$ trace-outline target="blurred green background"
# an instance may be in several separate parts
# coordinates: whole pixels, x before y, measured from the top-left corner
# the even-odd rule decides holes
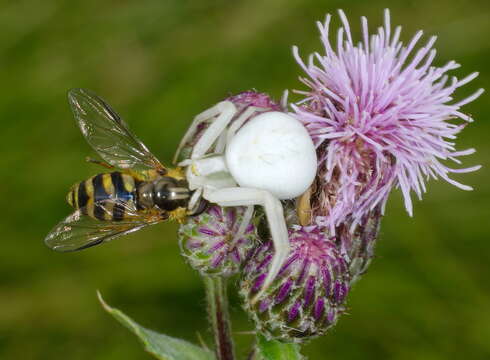
[[[368,16],[372,29],[382,23],[382,8],[391,7],[393,24],[403,24],[403,40],[407,40],[420,28],[439,36],[437,65],[454,59],[464,65],[453,74],[460,76],[479,70],[481,76],[458,92],[458,99],[489,84],[490,34],[490,2],[486,0],[456,1],[438,0],[356,1],[270,0],[226,1],[187,0],[119,1],[5,0],[0,2],[0,162],[2,207],[0,249],[0,359],[150,359],[133,336],[105,313],[96,300],[95,292],[98,288],[109,302],[148,327],[196,342],[198,332],[210,343],[203,302],[204,291],[199,278],[178,255],[175,224],[165,223],[81,253],[58,254],[45,247],[42,240],[52,226],[71,211],[63,199],[70,185],[101,170],[83,161],[85,156],[94,155],[75,126],[65,98],[69,87],[86,87],[102,95],[126,118],[134,132],[167,164],[192,117],[232,93],[255,88],[279,98],[283,89],[302,88],[297,79],[300,72],[291,55],[291,45],[298,44],[304,54],[320,48],[314,21],[341,7],[347,12],[354,31],[358,35],[360,15]],[[459,148],[477,147],[478,153],[466,159],[466,165],[483,164],[483,170],[456,178],[475,187],[475,192],[463,192],[443,182],[431,182],[424,201],[415,203],[415,218],[409,218],[403,208],[400,193],[396,190],[390,200],[375,258],[368,274],[357,284],[350,296],[348,312],[329,335],[311,342],[303,351],[313,359],[490,359],[489,172],[486,160],[490,157],[490,107],[487,94],[465,108],[477,120],[458,138]],[[236,295],[232,290],[234,331],[243,332],[253,329],[241,310]],[[252,335],[237,334],[239,353],[243,355]]]

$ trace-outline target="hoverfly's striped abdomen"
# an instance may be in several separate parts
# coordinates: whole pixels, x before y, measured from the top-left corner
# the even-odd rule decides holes
[[[129,175],[116,171],[117,172],[99,174],[79,183],[75,184],[71,189],[67,196],[68,203],[76,209],[80,209],[82,213],[98,220],[113,221],[123,220],[125,213],[125,203],[134,207],[137,186],[135,178]],[[108,200],[118,200],[116,201],[106,201]]]

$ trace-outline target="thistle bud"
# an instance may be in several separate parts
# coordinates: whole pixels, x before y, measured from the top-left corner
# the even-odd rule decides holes
[[[178,232],[181,253],[186,259],[190,266],[204,275],[232,276],[238,272],[246,256],[257,242],[256,225],[252,221],[247,225],[242,234],[238,233],[243,220],[244,207],[222,207],[214,205],[198,216],[188,218],[187,222],[181,225]]]
[[[341,252],[348,263],[351,280],[351,285],[357,281],[366,271],[374,255],[374,250],[377,238],[379,234],[380,224],[382,216],[380,205],[362,217],[360,223],[352,230],[349,223],[343,224],[337,228],[336,232]]]
[[[338,250],[334,239],[328,238],[320,228],[315,226],[296,226],[289,232],[290,244],[290,254],[271,286],[257,299],[256,296],[261,289],[269,267],[274,251],[272,243],[267,242],[258,247],[253,254],[244,269],[240,292],[244,299],[244,307],[257,326],[257,330],[263,333],[268,337],[293,342],[299,342],[307,338],[315,337],[323,334],[336,323],[337,319],[345,310],[344,303],[349,290],[349,278],[348,265]]]

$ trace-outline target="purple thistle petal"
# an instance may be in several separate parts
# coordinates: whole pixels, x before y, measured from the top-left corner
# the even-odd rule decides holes
[[[295,261],[299,258],[299,254],[297,254],[295,253],[287,259],[284,263],[277,276],[281,276],[285,274],[285,273]]]
[[[209,214],[218,219],[222,218],[222,214],[221,207],[217,206],[212,206],[207,210]]]
[[[257,277],[251,290],[254,293],[258,292],[262,286],[266,277],[266,274],[262,274]]]
[[[290,291],[293,284],[293,281],[291,280],[287,280],[281,287],[277,294],[275,298],[275,304],[279,304],[284,301],[289,294]]]
[[[236,220],[236,215],[234,209],[231,209],[231,211],[227,211],[226,215],[227,225],[228,227],[232,227],[235,224]]]
[[[304,298],[305,306],[309,305],[313,299],[314,294],[315,290],[315,284],[316,280],[314,276],[310,276],[307,281],[304,288]]]
[[[302,283],[311,265],[311,263],[309,259],[307,258],[305,258],[302,263],[301,270],[300,274],[297,279],[296,282],[298,284]]]
[[[336,310],[335,308],[331,308],[328,312],[326,319],[326,321],[330,324],[334,323],[336,316]]]
[[[269,299],[265,299],[261,301],[259,305],[259,312],[262,313],[268,309],[270,305],[270,301]]]
[[[288,314],[288,322],[292,322],[293,321],[297,318],[299,314],[299,310],[301,306],[301,302],[300,301],[296,301],[289,311]]]
[[[203,247],[204,243],[201,241],[190,241],[187,243],[187,247],[190,249],[195,249]]]
[[[251,223],[246,227],[245,233],[249,233],[255,230],[255,226]]]
[[[326,296],[330,296],[331,292],[331,288],[332,280],[331,274],[328,268],[324,268],[323,270],[322,268],[321,274],[323,282],[323,285],[325,290]]]
[[[324,312],[325,308],[325,302],[323,298],[319,298],[316,302],[315,304],[313,313],[314,317],[317,321],[320,320]]]
[[[199,232],[205,235],[214,236],[218,236],[221,234],[219,234],[213,230],[208,228],[203,227],[198,229]]]
[[[222,248],[227,245],[225,241],[220,241],[215,244],[209,249],[208,249],[207,253],[210,254],[211,254]]]
[[[334,285],[333,298],[335,303],[337,304],[341,304],[344,300],[348,292],[348,289],[347,285],[339,281],[336,281]]]
[[[266,256],[264,260],[260,263],[256,269],[258,271],[260,271],[268,265],[271,261],[273,257],[273,255],[271,254],[267,256]]]
[[[211,262],[211,266],[215,268],[219,266],[223,261],[225,259],[225,255],[222,253],[216,253],[213,257],[213,258]]]
[[[240,253],[237,247],[235,247],[231,250],[230,255],[230,259],[237,264],[241,264],[242,259],[241,258]]]

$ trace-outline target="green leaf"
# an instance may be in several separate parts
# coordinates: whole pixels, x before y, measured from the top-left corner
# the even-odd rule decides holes
[[[106,311],[116,318],[121,323],[137,336],[143,344],[146,351],[153,355],[158,359],[163,360],[215,360],[214,354],[207,350],[183,340],[171,337],[145,328],[141,326],[119,310],[111,307],[104,301],[100,293],[97,292],[98,299]]]
[[[261,334],[257,334],[257,344],[258,354],[265,360],[302,360],[305,358],[299,353],[300,348],[298,344],[286,343],[281,342],[276,340],[268,340]]]

